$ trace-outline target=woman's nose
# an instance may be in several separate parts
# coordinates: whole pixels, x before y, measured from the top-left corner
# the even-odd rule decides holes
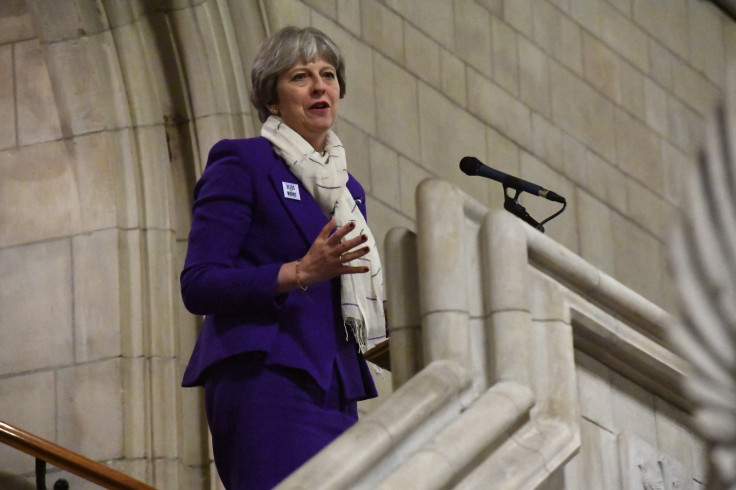
[[[313,91],[319,93],[319,92],[323,92],[325,89],[325,85],[324,81],[321,76],[318,76],[314,78]]]

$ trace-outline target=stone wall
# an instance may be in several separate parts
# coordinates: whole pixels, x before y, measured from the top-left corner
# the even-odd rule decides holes
[[[179,300],[177,278],[185,248],[192,188],[210,146],[221,137],[255,136],[257,124],[249,106],[247,80],[254,49],[265,34],[288,24],[313,25],[332,35],[346,54],[348,85],[336,130],[348,149],[349,167],[369,191],[369,219],[380,242],[392,226],[416,227],[414,191],[421,180],[434,175],[451,181],[486,206],[499,207],[503,199],[501,184],[463,175],[457,168],[460,158],[470,154],[501,170],[541,184],[567,197],[568,210],[547,225],[547,235],[667,310],[675,303],[666,271],[667,242],[672,218],[680,204],[683,170],[693,163],[702,135],[702,119],[722,92],[727,61],[736,59],[736,24],[709,2],[696,0],[125,0],[3,0],[0,7],[0,241],[0,418],[164,488],[198,488],[209,484],[206,435],[199,392],[177,387],[195,337],[197,320],[184,312]],[[32,471],[32,460],[0,447],[1,470],[19,474]],[[543,219],[558,208],[541,199],[521,199],[534,218]]]

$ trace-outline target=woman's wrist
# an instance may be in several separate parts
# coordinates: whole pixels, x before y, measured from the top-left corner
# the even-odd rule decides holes
[[[308,286],[304,281],[303,283],[303,278],[301,277],[300,272],[301,259],[296,260],[295,269],[295,280],[298,287],[304,291],[306,291],[308,287]]]

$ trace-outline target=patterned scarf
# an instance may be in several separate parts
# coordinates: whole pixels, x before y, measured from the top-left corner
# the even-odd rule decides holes
[[[346,235],[345,241],[364,233],[368,239],[365,245],[370,247],[369,254],[345,264],[357,266],[370,266],[370,272],[359,274],[346,274],[341,276],[341,300],[344,325],[351,328],[362,352],[367,350],[386,338],[383,304],[383,282],[381,264],[375,240],[362,214],[346,186],[348,179],[345,152],[340,140],[332,131],[328,133],[324,152],[318,152],[303,138],[284,123],[280,117],[271,115],[263,125],[261,135],[271,142],[277,154],[285,160],[289,169],[314,198],[327,216],[335,216],[338,228],[354,220],[356,227]]]

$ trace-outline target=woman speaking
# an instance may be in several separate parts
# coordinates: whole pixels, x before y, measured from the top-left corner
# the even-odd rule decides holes
[[[332,130],[345,89],[345,62],[336,44],[317,29],[287,27],[265,40],[254,60],[252,101],[263,124],[260,138],[219,141],[210,151],[207,165],[194,190],[193,218],[185,264],[181,277],[182,298],[189,312],[206,316],[183,380],[183,386],[204,386],[207,418],[212,436],[215,464],[226,489],[271,488],[357,421],[357,401],[377,396],[371,374],[361,352],[385,337],[381,264],[373,237],[365,221],[365,195],[361,185],[347,172],[345,150]]]

